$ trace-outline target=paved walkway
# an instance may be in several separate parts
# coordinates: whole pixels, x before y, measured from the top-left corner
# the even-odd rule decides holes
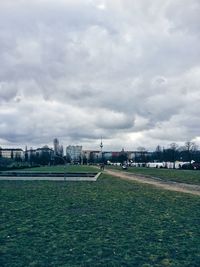
[[[98,177],[101,175],[101,171],[94,176],[74,176],[68,176],[64,177],[64,173],[62,176],[26,176],[0,176],[0,181],[3,180],[20,181],[18,180],[33,181],[97,181]]]
[[[200,187],[199,185],[195,185],[170,181],[166,181],[152,177],[147,177],[140,175],[138,175],[131,173],[119,171],[111,170],[106,169],[104,172],[113,176],[118,177],[122,179],[136,181],[138,182],[152,185],[166,190],[175,191],[186,193],[190,193],[191,194],[200,196]]]

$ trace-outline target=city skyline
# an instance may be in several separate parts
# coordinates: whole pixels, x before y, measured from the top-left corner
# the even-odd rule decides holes
[[[45,144],[51,146],[53,138],[57,136],[64,146],[72,144],[81,145],[87,149],[98,149],[102,135],[105,150],[119,150],[124,149],[134,150],[141,146],[151,151],[158,145],[166,147],[174,141],[179,145],[184,145],[185,141],[193,141],[200,145],[200,48],[199,19],[200,5],[199,0],[174,0],[137,1],[107,0],[57,0],[29,0],[9,0],[0,2],[0,55],[2,67],[0,71],[0,147],[20,147],[28,145],[35,147],[39,147]]]
[[[162,150],[168,149],[183,150],[187,150],[187,146],[191,146],[192,150],[197,151],[199,151],[200,147],[197,142],[187,141],[180,143],[176,143],[174,142],[169,144],[169,142],[166,146],[162,146],[158,143],[157,146],[151,149],[143,145],[136,148],[132,149],[129,147],[124,147],[117,149],[109,149],[107,146],[104,150],[104,141],[101,136],[101,138],[98,146],[93,148],[83,147],[83,145],[81,144],[63,144],[56,136],[52,141],[51,143],[47,144],[42,144],[39,146],[33,146],[28,144],[20,146],[1,146],[0,144],[0,149],[5,150],[20,149],[24,151],[29,151],[33,150],[33,151],[42,149],[46,149],[46,148],[55,152],[55,154],[62,155],[67,155],[67,149],[74,149],[74,147],[76,147],[84,151],[90,151],[102,153],[113,152],[120,152],[124,151],[129,152],[141,152],[147,151],[150,152],[155,152],[157,149]]]

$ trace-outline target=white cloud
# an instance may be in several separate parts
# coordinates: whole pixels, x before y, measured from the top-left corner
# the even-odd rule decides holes
[[[81,143],[87,147],[97,148],[101,134],[105,140],[105,148],[135,148],[141,145],[151,148],[159,143],[165,145],[171,141],[199,140],[200,125],[199,121],[200,113],[199,109],[200,91],[200,50],[199,46],[200,38],[198,26],[200,22],[199,15],[200,4],[198,0],[191,0],[189,5],[187,0],[150,1],[144,0],[138,1],[106,0],[70,1],[61,0],[55,1],[51,0],[33,1],[8,0],[0,2],[0,27],[0,52],[2,67],[0,71],[0,135],[1,143],[8,144],[26,144],[39,145],[52,142],[53,137],[58,136],[67,146],[70,142]]]

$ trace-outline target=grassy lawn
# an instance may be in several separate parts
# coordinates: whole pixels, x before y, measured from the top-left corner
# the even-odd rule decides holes
[[[198,170],[183,170],[163,169],[152,168],[136,167],[129,167],[126,171],[137,174],[141,174],[148,175],[160,178],[164,180],[169,180],[179,182],[194,184],[199,184],[200,186],[200,171]],[[118,169],[122,171],[122,169],[121,167],[107,166],[106,168],[114,169]]]
[[[52,266],[64,267],[97,266],[114,266],[161,267],[165,266],[200,267],[200,198],[192,195],[159,190],[150,186],[122,180],[103,175],[96,183],[85,182],[17,181],[0,181],[1,195],[0,209],[1,214],[0,251],[1,267],[37,266],[41,267]]]
[[[65,168],[63,165],[60,165],[56,166],[50,166],[38,167],[30,168],[19,170],[16,171],[22,171],[20,172],[27,171],[44,172],[77,172],[94,172],[98,171],[98,169],[92,166],[84,165],[67,165]]]

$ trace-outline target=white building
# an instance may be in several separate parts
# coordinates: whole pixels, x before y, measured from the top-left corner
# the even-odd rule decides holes
[[[66,152],[66,157],[70,159],[70,161],[75,162],[80,162],[82,158],[82,146],[77,146],[79,145],[73,146],[74,145],[69,145],[68,147],[67,145]]]
[[[0,148],[0,157],[7,158],[17,159],[17,158],[19,159],[23,159],[24,155],[24,153],[22,149],[18,148]]]

